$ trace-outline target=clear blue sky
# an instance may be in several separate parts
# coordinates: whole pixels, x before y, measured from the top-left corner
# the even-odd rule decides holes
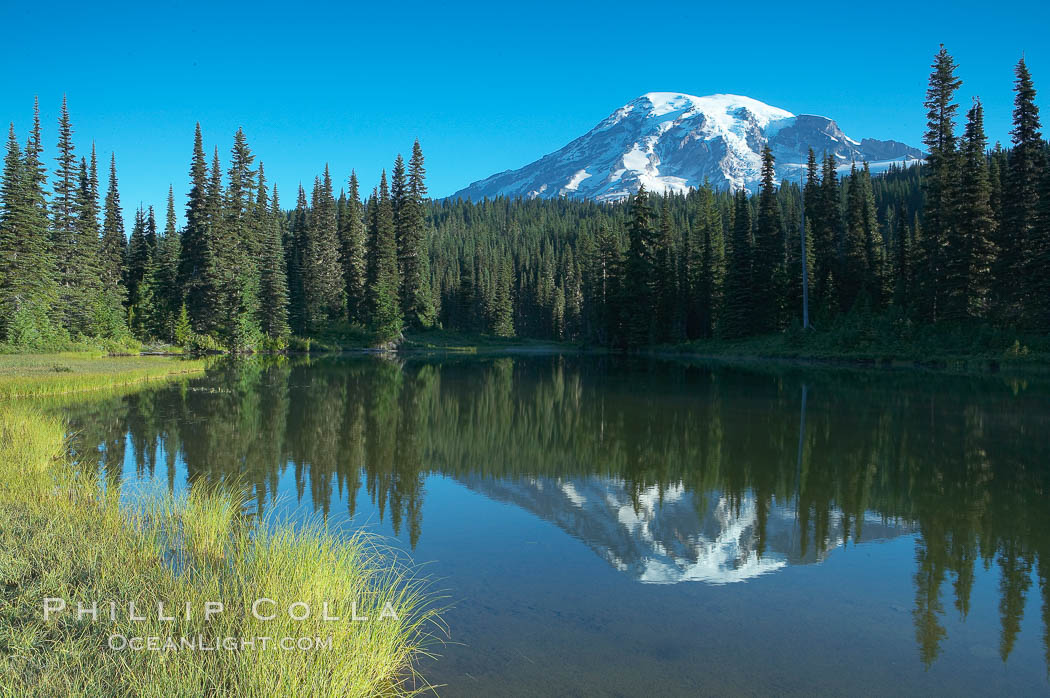
[[[174,184],[181,219],[195,121],[201,121],[207,149],[217,145],[224,160],[239,125],[290,207],[299,181],[309,184],[327,161],[339,183],[355,168],[369,191],[380,172],[419,137],[426,155],[431,195],[441,197],[492,173],[524,165],[578,137],[622,104],[647,91],[744,94],[794,112],[830,115],[852,137],[892,138],[918,146],[923,128],[922,102],[931,58],[943,41],[959,62],[963,108],[976,93],[985,102],[990,142],[1008,140],[1013,65],[1024,50],[1050,124],[1050,10],[1039,2],[728,3],[451,3],[374,2],[367,5],[257,2],[233,9],[220,2],[194,3],[177,1],[97,8],[88,3],[6,2],[2,8],[0,117],[26,137],[34,94],[40,97],[50,164],[62,94],[68,95],[79,153],[87,153],[94,139],[104,163],[115,150],[126,217],[141,202],[162,208],[169,183]]]

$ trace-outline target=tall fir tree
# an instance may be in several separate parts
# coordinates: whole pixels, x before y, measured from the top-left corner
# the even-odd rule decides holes
[[[77,213],[78,181],[77,163],[72,136],[72,128],[66,100],[64,96],[58,122],[57,163],[52,179],[53,191],[51,199],[51,248],[55,258],[58,288],[58,298],[53,310],[55,319],[65,327],[74,326],[74,310],[84,306],[84,300],[79,292],[78,255],[78,217]]]
[[[838,247],[842,218],[840,204],[841,193],[834,155],[827,152],[823,158],[819,193],[815,194],[815,200],[810,218],[814,233],[814,281],[813,306],[818,312],[818,316],[826,315],[837,305],[836,290],[839,265]]]
[[[700,228],[701,236],[699,241],[701,266],[699,272],[699,279],[695,282],[699,315],[699,337],[709,338],[714,336],[722,303],[722,295],[725,273],[725,243],[722,220],[716,202],[714,193],[706,181],[701,189],[697,224]]]
[[[254,158],[243,130],[238,128],[231,148],[225,190],[217,183],[218,163],[217,152],[213,165],[213,189],[220,192],[217,196],[220,202],[215,215],[210,239],[213,243],[214,258],[212,267],[216,290],[218,328],[220,336],[230,347],[239,349],[253,346],[258,336],[259,270],[257,262],[260,248],[259,234],[254,213],[256,180],[256,172],[253,168]]]
[[[304,188],[299,184],[296,205],[293,212],[290,227],[284,244],[289,293],[289,322],[292,332],[299,335],[305,335],[307,331],[306,299],[304,285],[304,260],[306,243],[308,236],[308,227],[309,209]]]
[[[62,335],[62,328],[54,323],[54,314],[60,303],[59,277],[50,229],[46,188],[47,178],[42,156],[43,151],[38,100],[34,100],[33,124],[23,152],[21,171],[21,192],[18,206],[19,214],[12,233],[19,238],[18,246],[23,258],[16,264],[20,274],[24,274],[25,278],[12,282],[12,286],[24,292],[11,297],[10,306],[13,314],[8,322],[16,322],[34,342],[47,342]]]
[[[124,306],[127,295],[123,280],[123,269],[126,250],[126,241],[115,160],[115,154],[111,154],[107,193],[104,204],[100,257],[101,274],[106,307],[109,317],[120,316],[119,324],[124,324]]]
[[[201,131],[199,122],[195,128],[194,142],[189,175],[190,185],[186,210],[186,222],[181,235],[179,271],[179,287],[193,331],[206,333],[213,328],[212,310],[215,303],[215,289],[210,285],[211,279],[208,271],[212,265],[213,251],[210,244],[208,202],[208,169],[204,151]]]
[[[996,227],[991,204],[991,189],[988,170],[987,145],[983,122],[983,106],[976,98],[972,107],[967,114],[967,121],[961,147],[961,163],[958,218],[955,234],[949,241],[946,266],[947,284],[945,318],[956,321],[972,321],[984,318],[988,312],[988,297],[991,285],[991,267],[993,259],[993,241],[996,235]]]
[[[216,337],[225,343],[233,339],[231,331],[234,327],[233,323],[230,286],[226,283],[229,271],[224,266],[224,261],[230,258],[229,241],[224,232],[223,182],[221,165],[217,145],[213,150],[213,155],[205,184],[203,208],[204,218],[204,243],[208,252],[207,263],[201,271],[200,288],[204,293],[200,299],[202,304],[198,311],[202,313],[200,325],[194,325],[196,332]]]
[[[130,328],[140,337],[145,338],[148,309],[146,301],[150,300],[149,296],[143,292],[143,285],[152,261],[153,249],[148,240],[148,220],[145,210],[141,206],[136,210],[135,219],[127,249],[124,271],[124,284],[127,291],[127,304]]]
[[[1015,97],[1013,114],[1012,147],[1008,160],[1007,185],[1004,191],[1004,222],[1000,237],[1002,263],[998,269],[1004,314],[1009,319],[1019,320],[1032,329],[1050,330],[1050,269],[1045,265],[1050,258],[1050,234],[1039,229],[1039,198],[1046,156],[1033,80],[1023,57],[1016,66]]]
[[[340,256],[340,242],[337,231],[336,206],[329,170],[327,164],[322,178],[315,180],[310,213],[308,217],[308,232],[304,253],[303,273],[304,301],[307,331],[317,332],[331,322],[343,316],[345,292]]]
[[[799,215],[790,219],[785,225],[785,236],[786,262],[783,306],[785,321],[789,323],[797,321],[801,324],[803,308],[803,276],[805,276],[805,284],[811,294],[814,283],[813,266],[814,250],[811,220],[806,216],[803,224],[801,211],[796,211]],[[801,194],[800,205],[806,205],[807,197],[806,189],[811,189],[809,196],[809,204],[815,197],[815,185],[808,184],[810,177],[816,178],[816,162],[811,150],[809,166],[807,168],[807,181]],[[803,265],[803,246],[805,246],[805,265]],[[794,188],[789,200],[795,200]]]
[[[404,223],[402,216],[407,196],[407,185],[405,164],[402,156],[398,153],[390,174],[390,189],[391,209],[396,243],[398,254],[398,266],[399,278],[403,276],[402,261],[402,250],[405,243],[404,238]]]
[[[356,173],[352,171],[349,181],[349,191],[346,202],[346,206],[340,228],[341,259],[345,289],[347,318],[352,323],[365,323],[367,319],[367,309],[365,301],[366,269],[365,249],[366,237],[363,218],[364,214],[359,191],[359,184]]]
[[[861,173],[853,164],[849,177],[845,180],[846,196],[846,218],[841,256],[841,273],[837,284],[839,308],[841,312],[850,312],[861,298],[870,301],[869,281],[872,275],[866,243],[869,234],[865,212],[866,202],[866,194]]]
[[[629,348],[642,346],[650,342],[651,319],[654,300],[654,232],[652,228],[652,212],[648,193],[642,184],[630,203],[628,230],[628,247],[624,262],[622,314],[623,345]]]
[[[869,163],[865,162],[861,172],[862,219],[864,230],[864,246],[867,275],[864,281],[864,289],[871,307],[877,310],[881,309],[884,297],[886,254],[885,242],[879,224],[872,184],[872,177]]]
[[[369,232],[369,245],[367,261],[367,293],[370,324],[379,339],[386,341],[393,340],[401,334],[402,322],[398,293],[399,285],[397,265],[397,253],[392,208],[385,169],[382,173],[378,191],[374,191],[370,205]]]
[[[513,280],[513,272],[509,254],[504,254],[497,269],[490,321],[490,331],[495,335],[501,337],[515,337],[515,330],[513,320],[512,286]]]
[[[778,330],[779,305],[781,300],[777,281],[784,262],[784,245],[780,211],[777,195],[775,176],[775,162],[770,148],[766,146],[762,153],[761,185],[758,200],[758,212],[756,229],[754,235],[754,250],[752,280],[752,300],[751,325],[754,332],[762,334]]]
[[[164,228],[162,234],[157,237],[145,283],[145,293],[140,292],[140,297],[149,296],[149,304],[146,310],[145,324],[150,336],[169,342],[176,342],[176,327],[182,303],[178,282],[181,240],[176,227],[177,223],[173,188],[169,185]]]
[[[598,307],[596,336],[599,344],[611,344],[620,336],[620,309],[622,304],[621,289],[622,255],[616,238],[604,218],[599,224],[596,242],[596,257],[594,265],[594,298]]]
[[[77,290],[78,304],[71,312],[73,327],[76,331],[95,336],[112,336],[119,331],[104,321],[106,304],[103,289],[101,258],[101,243],[99,221],[99,185],[96,150],[92,144],[90,163],[82,158],[77,199],[77,233],[76,238],[77,260],[74,283]]]
[[[720,336],[729,339],[741,338],[750,334],[753,326],[751,314],[754,306],[752,293],[753,249],[752,222],[750,206],[745,190],[739,190],[734,197],[734,211],[731,237],[727,249],[726,269],[723,296],[722,315],[719,325]]]
[[[395,210],[395,228],[398,246],[398,258],[400,274],[400,303],[406,323],[413,327],[429,327],[434,323],[435,315],[429,284],[429,265],[426,237],[425,201],[427,193],[425,182],[425,169],[422,151],[418,139],[414,144],[409,166],[407,183],[402,185],[401,203]],[[404,167],[401,163],[402,179]],[[395,182],[397,168],[395,164]]]
[[[278,190],[274,184],[271,200],[267,202],[267,192],[262,165],[260,162],[258,191],[256,211],[262,233],[260,259],[259,320],[261,331],[272,340],[283,340],[289,336],[287,273],[282,242],[282,225],[283,217],[280,209]]]
[[[46,216],[41,217],[42,181],[39,177],[38,163],[29,152],[34,145],[31,139],[24,154],[20,147],[11,124],[0,191],[0,331],[8,342],[37,341],[40,333],[50,331],[48,314],[57,294]]]
[[[666,197],[660,212],[660,227],[655,242],[653,265],[653,297],[655,305],[651,314],[652,326],[650,335],[657,343],[665,343],[679,338],[676,317],[678,295],[675,262],[675,230],[669,204]]]
[[[955,132],[955,117],[958,107],[953,101],[955,93],[962,83],[955,75],[956,63],[942,44],[934,60],[924,105],[927,110],[927,128],[923,141],[929,152],[926,163],[928,173],[925,179],[925,204],[923,221],[924,239],[924,305],[921,309],[926,320],[936,321],[942,312],[945,299],[945,251],[948,239],[952,236],[956,210],[955,196],[958,188],[958,157]]]

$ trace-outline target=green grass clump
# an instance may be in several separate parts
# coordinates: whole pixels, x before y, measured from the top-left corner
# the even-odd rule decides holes
[[[0,398],[49,396],[124,386],[149,380],[165,378],[178,374],[198,373],[204,370],[206,363],[202,360],[185,360],[168,357],[143,356],[115,357],[79,352],[71,353],[0,355]]]
[[[122,504],[120,488],[107,487],[93,467],[70,460],[64,421],[35,406],[9,400],[0,404],[0,677],[0,696],[345,696],[410,695],[430,688],[414,669],[441,625],[435,597],[413,567],[369,534],[343,535],[315,520],[302,525],[246,516],[244,501],[228,492],[193,486],[186,496],[150,493]],[[115,636],[168,639],[272,638],[273,646],[239,650],[114,650],[109,641]],[[30,393],[49,395],[51,374],[69,377],[41,360],[0,365],[0,386],[27,385],[26,371],[48,387]],[[282,650],[275,645],[281,637],[318,638],[328,645],[307,650]],[[45,621],[42,607],[47,598],[64,599],[67,608]],[[98,602],[99,619],[77,618],[77,606]],[[273,620],[261,620],[250,613],[254,600],[272,599],[260,608],[262,615],[277,614]],[[309,604],[310,616],[295,621],[289,613],[297,602]],[[203,610],[208,601],[222,602],[224,611],[206,621]],[[51,356],[46,359],[55,365],[96,359]],[[123,379],[97,365],[95,375]],[[156,608],[161,601],[172,620],[161,619]],[[129,601],[146,620],[131,620]],[[379,617],[389,605],[397,619]],[[110,618],[110,602],[117,602],[115,620]],[[352,615],[369,617],[370,621],[350,621]]]

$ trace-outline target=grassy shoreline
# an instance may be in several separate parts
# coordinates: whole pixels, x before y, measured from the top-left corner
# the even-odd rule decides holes
[[[964,330],[951,333],[933,333],[908,340],[893,337],[882,338],[868,328],[850,331],[803,331],[798,329],[776,334],[736,340],[714,339],[639,347],[626,355],[750,362],[767,361],[824,365],[980,371],[1008,369],[1041,371],[1050,367],[1050,338],[1028,337],[1007,341],[1000,337],[969,337]],[[430,353],[486,354],[493,353],[583,353],[601,355],[621,353],[614,348],[559,342],[459,334],[432,331],[406,336],[406,340],[395,351],[400,354]]]
[[[368,534],[340,535],[316,521],[304,525],[242,516],[243,504],[238,495],[192,488],[188,496],[176,498],[164,492],[122,505],[119,491],[105,488],[92,468],[70,460],[64,421],[29,401],[3,398],[0,403],[0,669],[0,695],[179,696],[222,695],[253,696],[288,695],[333,696],[408,695],[430,687],[414,670],[439,622],[434,597],[412,567]],[[0,361],[0,396],[50,396],[161,379],[203,369],[203,362],[50,355]],[[237,651],[111,649],[114,636],[203,639],[272,637],[274,646]],[[275,646],[280,637],[330,638],[328,648],[285,651]],[[276,612],[274,620],[262,620],[250,611],[255,598],[272,599],[260,615]],[[44,599],[62,599],[67,607],[44,620]],[[301,600],[312,610],[304,621],[294,620],[287,609]],[[77,618],[77,603],[99,606],[99,619]],[[202,611],[210,600],[223,603],[224,611],[206,620]],[[127,603],[134,602],[146,621],[133,620]],[[160,618],[156,603],[165,603],[170,620]],[[370,622],[350,621],[351,616],[369,616]],[[187,618],[181,610],[188,603],[194,611]],[[48,361],[70,369],[54,372]],[[396,617],[380,617],[388,605]],[[110,602],[116,603],[115,619],[110,617]]]
[[[21,398],[60,395],[123,387],[153,380],[168,380],[176,376],[204,372],[207,362],[201,359],[189,360],[150,356],[110,357],[85,353],[57,353],[53,354],[17,354],[0,356],[0,398]]]

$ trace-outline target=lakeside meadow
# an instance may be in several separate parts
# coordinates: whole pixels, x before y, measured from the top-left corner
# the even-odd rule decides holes
[[[89,455],[71,451],[67,422],[50,407],[72,404],[74,390],[130,395],[143,382],[179,381],[204,370],[204,362],[159,358],[113,358],[57,355],[0,357],[0,667],[2,696],[130,696],[272,695],[335,696],[410,695],[430,687],[414,667],[431,652],[440,624],[438,598],[413,564],[372,534],[331,532],[319,518],[293,523],[274,517],[250,517],[236,488],[193,487],[181,495],[159,491],[128,498],[100,477]],[[130,638],[193,638],[203,646],[227,638],[256,638],[256,648],[242,651],[130,651],[120,644]],[[259,638],[309,638],[316,646],[309,651],[259,647]],[[310,615],[300,622],[288,610],[301,601],[309,605]],[[210,601],[223,603],[223,612],[208,618],[201,611]],[[99,607],[98,620],[76,614],[78,605]],[[261,614],[251,613],[257,598],[268,598]],[[133,620],[128,602],[136,604],[145,621]],[[56,609],[45,620],[44,607]]]

